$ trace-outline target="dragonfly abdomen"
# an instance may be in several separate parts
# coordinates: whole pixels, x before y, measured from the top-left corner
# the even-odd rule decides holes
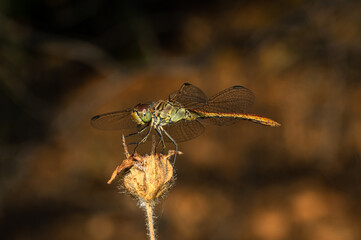
[[[253,114],[232,113],[223,113],[209,112],[201,111],[197,110],[196,112],[203,118],[229,118],[246,120],[254,122],[260,124],[273,127],[278,127],[281,125],[280,124],[273,120],[268,118]]]

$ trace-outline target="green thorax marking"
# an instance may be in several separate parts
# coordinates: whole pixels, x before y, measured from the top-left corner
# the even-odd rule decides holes
[[[194,120],[198,118],[198,114],[195,113],[190,111],[185,108],[180,104],[176,102],[173,102],[161,100],[161,101],[156,102],[154,106],[154,115],[155,113],[157,117],[158,116],[163,120],[164,124],[173,123],[177,122],[181,120]]]

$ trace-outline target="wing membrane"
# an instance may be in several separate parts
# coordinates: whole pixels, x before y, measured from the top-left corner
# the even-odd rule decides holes
[[[98,129],[105,130],[114,130],[127,129],[136,128],[138,124],[134,121],[130,115],[131,111],[131,109],[127,109],[127,110],[112,112],[94,116],[91,120],[91,125],[96,128]]]
[[[246,110],[255,102],[255,97],[252,91],[244,87],[240,86],[234,86],[220,92],[212,97],[208,100],[208,104],[204,105],[200,110],[207,112],[220,113],[219,117],[202,119],[201,122],[207,124],[213,124],[221,126],[231,125],[239,121],[241,119],[237,119],[226,117],[222,117],[221,113],[246,113]]]
[[[178,102],[182,104],[184,106],[190,108],[197,109],[203,107],[207,102],[207,97],[199,88],[194,86],[194,85],[188,83],[184,83],[178,91],[176,91],[169,95],[169,100],[174,102]]]
[[[202,110],[211,112],[230,113],[245,113],[248,108],[254,103],[255,97],[252,91],[244,87],[240,86],[234,86],[224,90],[219,93],[208,99],[208,104],[204,106]]]
[[[204,127],[199,121],[195,120],[193,121],[181,120],[181,121],[169,125],[163,126],[164,129],[177,143],[187,141],[191,139],[195,138],[200,135],[204,132]],[[164,134],[163,133],[164,140],[167,142],[171,142],[171,140]]]

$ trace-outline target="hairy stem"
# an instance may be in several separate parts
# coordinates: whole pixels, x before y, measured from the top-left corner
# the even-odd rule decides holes
[[[145,208],[147,220],[148,231],[149,239],[152,240],[156,240],[155,235],[154,224],[153,211],[153,207],[151,203],[152,202],[145,202]]]

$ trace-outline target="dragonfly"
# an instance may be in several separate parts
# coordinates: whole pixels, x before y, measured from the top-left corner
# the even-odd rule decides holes
[[[184,83],[180,89],[170,94],[167,100],[160,100],[152,102],[148,104],[139,104],[134,107],[119,111],[111,112],[98,115],[91,118],[91,125],[97,129],[106,130],[137,129],[137,131],[127,136],[141,135],[141,140],[135,143],[134,154],[137,147],[148,139],[153,129],[159,137],[157,147],[161,142],[163,151],[165,147],[165,142],[172,142],[175,147],[175,152],[179,152],[177,143],[187,141],[199,136],[204,132],[204,124],[214,124],[220,126],[224,126],[233,124],[242,120],[246,120],[266,126],[279,127],[279,123],[271,119],[254,114],[247,113],[248,108],[255,102],[255,96],[252,91],[245,87],[241,86],[233,86],[224,90],[209,98],[197,87],[189,83]]]

